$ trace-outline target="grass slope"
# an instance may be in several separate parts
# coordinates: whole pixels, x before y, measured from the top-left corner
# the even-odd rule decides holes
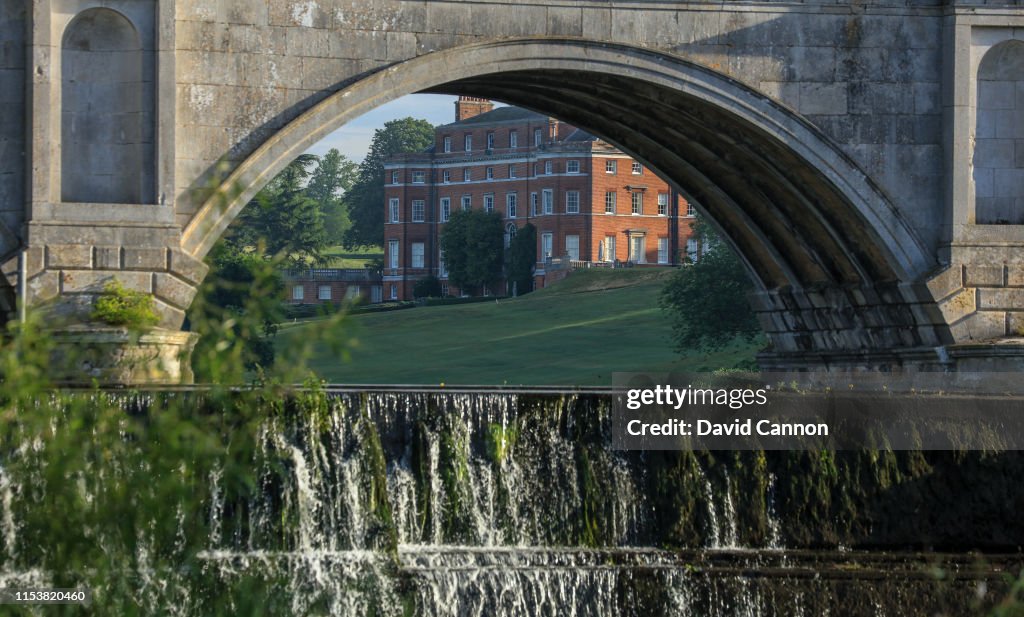
[[[711,370],[753,358],[754,347],[742,344],[715,354],[693,354],[682,357],[673,351],[669,325],[656,301],[668,270],[639,270],[629,271],[579,271],[558,284],[520,298],[474,304],[416,308],[410,310],[353,316],[346,322],[358,344],[349,363],[321,351],[312,359],[312,366],[324,380],[333,383],[577,385],[611,385],[612,371],[658,371]],[[286,345],[296,337],[304,337],[304,325],[285,328],[277,337],[277,345]]]
[[[383,259],[384,256],[383,247],[379,246],[371,247],[362,247],[355,249],[347,249],[341,246],[334,246],[323,251],[329,261],[326,267],[333,268],[352,268],[359,269],[365,267],[367,263],[375,259]]]

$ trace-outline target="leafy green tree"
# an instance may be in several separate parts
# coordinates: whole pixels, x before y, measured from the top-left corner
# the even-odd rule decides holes
[[[326,261],[323,251],[329,246],[323,213],[318,203],[307,194],[305,184],[310,177],[310,167],[319,161],[314,155],[301,155],[272,180],[243,210],[227,233],[227,241],[243,252],[259,246],[267,257],[280,256],[284,264],[296,267],[305,267],[309,262],[322,263]]]
[[[246,370],[267,369],[274,365],[275,355],[272,340],[283,317],[281,299],[284,287],[280,272],[281,268],[305,268],[309,262],[320,263],[326,261],[323,252],[328,244],[321,201],[338,191],[339,174],[331,171],[332,167],[343,168],[343,161],[329,153],[324,160],[312,155],[302,155],[290,164],[263,189],[245,208],[206,259],[211,269],[188,313],[189,327],[202,335],[193,355],[193,365],[200,380],[214,380],[221,377],[218,366],[233,365]],[[230,339],[232,362],[223,362],[224,346]]]
[[[352,226],[345,233],[345,246],[349,248],[379,245],[384,238],[384,161],[395,154],[422,151],[432,145],[434,140],[434,128],[428,121],[409,117],[387,122],[382,128],[375,131],[368,154],[359,167],[358,179],[344,196]]]
[[[343,243],[345,231],[349,228],[350,222],[343,196],[352,186],[356,179],[358,170],[358,165],[344,156],[336,149],[331,149],[322,157],[318,159],[316,167],[311,173],[306,189],[306,194],[318,203],[323,216],[328,245],[339,245]]]
[[[667,283],[660,296],[660,305],[670,318],[676,347],[679,351],[698,350],[711,351],[723,348],[738,338],[753,341],[762,333],[747,298],[754,287],[741,261],[724,242],[717,238],[713,230],[706,222],[699,220],[692,227],[706,251],[698,260],[679,269]]]
[[[495,212],[485,212],[481,210],[460,211],[453,212],[440,237],[440,247],[444,254],[450,282],[464,291],[476,290],[494,283],[502,277],[504,233],[501,216]]]
[[[220,366],[225,364],[222,347],[226,338],[236,342],[233,361],[228,363],[247,370],[266,369],[274,364],[275,354],[272,340],[283,318],[282,296],[284,285],[279,269],[279,260],[265,258],[259,250],[243,250],[229,243],[221,242],[214,247],[207,259],[211,269],[188,313],[191,328],[202,335],[192,356],[197,376],[201,381],[215,379]]]
[[[536,227],[528,222],[523,228],[519,229],[515,237],[511,239],[507,255],[507,277],[510,294],[514,286],[516,294],[524,294],[532,291],[534,270],[537,259],[537,244]]]

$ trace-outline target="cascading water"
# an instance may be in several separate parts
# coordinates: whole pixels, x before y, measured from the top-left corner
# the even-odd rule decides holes
[[[204,473],[203,520],[207,522],[198,553],[199,573],[184,574],[154,565],[162,550],[146,528],[141,529],[134,558],[141,584],[180,614],[197,614],[203,595],[223,593],[232,612],[245,612],[243,588],[271,589],[289,614],[451,617],[492,615],[762,617],[809,614],[876,615],[879,602],[892,614],[931,615],[935,597],[968,603],[976,589],[958,581],[937,592],[920,556],[889,557],[857,552],[782,550],[782,529],[812,547],[870,538],[854,514],[824,510],[822,480],[837,476],[833,460],[809,455],[682,453],[654,454],[611,450],[609,430],[610,401],[603,397],[438,392],[430,394],[342,393],[315,404],[296,403],[262,419],[253,430],[254,453],[243,465],[254,470],[252,487],[238,489],[226,460]],[[18,505],[23,488],[0,466],[0,522],[5,552],[0,581],[47,578],[20,560]],[[190,521],[181,513],[171,554],[186,554],[197,543],[187,536]],[[782,473],[807,475],[808,482],[780,485]],[[834,528],[819,530],[821,520],[839,521]],[[854,587],[861,598],[843,597]]]

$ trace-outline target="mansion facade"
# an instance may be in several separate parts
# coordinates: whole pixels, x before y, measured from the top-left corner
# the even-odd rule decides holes
[[[615,147],[578,128],[537,113],[514,107],[496,107],[488,100],[461,96],[456,104],[456,122],[436,128],[434,146],[425,152],[396,155],[385,162],[385,216],[383,300],[409,300],[417,280],[432,275],[439,278],[445,295],[457,295],[460,291],[449,285],[439,239],[445,223],[456,209],[498,211],[504,220],[506,241],[528,222],[536,227],[538,260],[534,278],[537,289],[562,276],[567,268],[602,266],[678,264],[686,254],[696,257],[697,244],[687,219],[693,215],[686,202],[664,180]],[[486,292],[504,296],[504,288]]]

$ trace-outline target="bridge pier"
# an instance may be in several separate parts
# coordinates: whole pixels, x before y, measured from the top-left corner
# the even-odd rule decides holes
[[[94,380],[108,384],[167,384],[192,382],[190,354],[199,336],[181,330],[186,313],[209,267],[180,250],[180,231],[167,226],[142,224],[138,211],[134,217],[140,222],[133,225],[73,225],[55,222],[27,225],[28,247],[3,264],[3,271],[11,290],[23,290],[22,300],[37,316],[54,341],[53,378],[59,382],[88,384]],[[139,334],[96,320],[92,315],[95,302],[107,284],[115,280],[127,289],[152,295],[159,320],[155,327]],[[153,218],[160,217],[154,208]],[[146,206],[135,206],[144,212]]]

